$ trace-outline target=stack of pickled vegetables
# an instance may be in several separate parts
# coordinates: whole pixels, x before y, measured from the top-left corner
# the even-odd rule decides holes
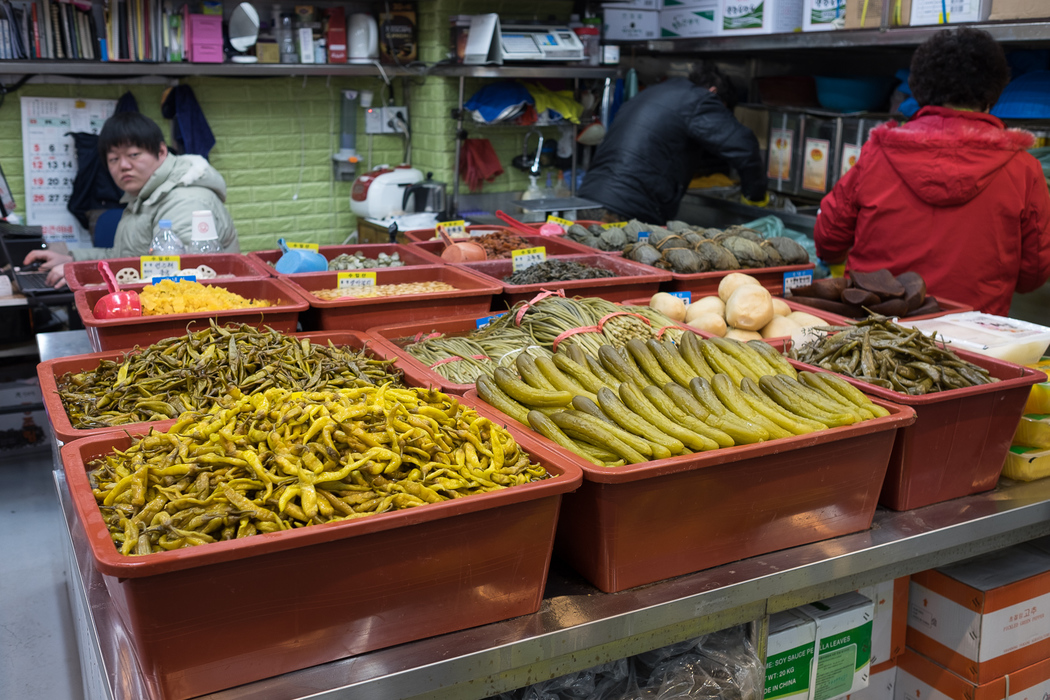
[[[194,281],[183,280],[178,282],[165,279],[156,284],[146,285],[139,294],[142,305],[143,316],[207,312],[246,308],[268,307],[274,303],[267,300],[248,299],[219,286],[204,285]]]
[[[677,337],[683,331],[673,320],[649,307],[621,306],[599,298],[569,298],[553,295],[515,305],[511,310],[485,327],[464,336],[423,335],[395,340],[406,352],[450,381],[469,385],[482,375],[491,376],[497,367],[510,367],[522,353],[549,358],[559,346],[576,345],[594,354],[605,343],[621,348],[631,338]]]
[[[509,432],[444,394],[430,389],[403,389],[385,385],[303,391],[272,388],[248,396],[233,387],[207,411],[185,413],[167,432],[138,438],[128,449],[95,460],[87,466],[93,493],[116,547],[125,555],[142,555],[425,505],[549,478],[545,469],[521,450]]]
[[[797,372],[777,351],[761,341],[740,342],[721,338],[705,339],[686,331],[678,341],[634,338],[620,348],[605,344],[592,354],[578,345],[569,345],[549,357],[520,354],[515,361],[516,372],[504,367],[477,378],[477,393],[488,403],[595,465],[613,467],[803,434],[871,419],[889,414],[843,380],[825,373]]]

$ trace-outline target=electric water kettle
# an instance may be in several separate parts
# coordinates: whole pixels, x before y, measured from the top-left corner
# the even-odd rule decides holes
[[[350,16],[348,27],[348,62],[353,63],[369,63],[379,58],[378,30],[376,20],[372,15],[364,13],[355,13]]]
[[[402,210],[406,213],[444,213],[446,206],[446,183],[432,180],[433,172],[428,172],[424,181],[406,186],[402,202]]]

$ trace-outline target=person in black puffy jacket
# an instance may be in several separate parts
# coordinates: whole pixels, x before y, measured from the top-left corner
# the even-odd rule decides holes
[[[608,220],[638,219],[647,223],[662,225],[674,218],[691,179],[702,161],[715,156],[735,168],[740,177],[743,197],[753,202],[766,202],[766,178],[763,158],[755,134],[734,118],[731,108],[735,102],[731,87],[720,73],[709,69],[686,78],[672,78],[644,90],[620,108],[599,147],[579,191],[579,196],[600,203]]]

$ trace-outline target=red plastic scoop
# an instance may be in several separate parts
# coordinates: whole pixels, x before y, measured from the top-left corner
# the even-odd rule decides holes
[[[480,245],[471,241],[457,242],[453,241],[448,235],[443,228],[439,227],[436,229],[446,245],[444,249],[441,253],[441,258],[446,261],[455,263],[460,262],[466,262],[483,261],[487,259],[487,254],[484,248]]]
[[[140,297],[136,291],[121,291],[117,281],[107,261],[99,261],[97,267],[107,284],[110,293],[100,298],[96,303],[93,310],[94,316],[98,319],[106,319],[136,317],[142,315],[142,307]]]

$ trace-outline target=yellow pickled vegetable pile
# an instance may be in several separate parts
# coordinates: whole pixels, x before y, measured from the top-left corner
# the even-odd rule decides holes
[[[139,292],[144,316],[206,312],[245,308],[266,307],[273,305],[272,301],[247,299],[222,287],[205,285],[191,281],[184,281],[161,280],[158,284],[148,285]]]
[[[165,433],[150,433],[125,450],[93,461],[87,468],[93,493],[117,547],[124,555],[140,555],[441,502],[549,478],[545,469],[521,450],[509,432],[439,391],[424,389],[402,389],[386,386],[293,393],[279,388],[243,397],[236,389],[207,413],[186,413]]]

